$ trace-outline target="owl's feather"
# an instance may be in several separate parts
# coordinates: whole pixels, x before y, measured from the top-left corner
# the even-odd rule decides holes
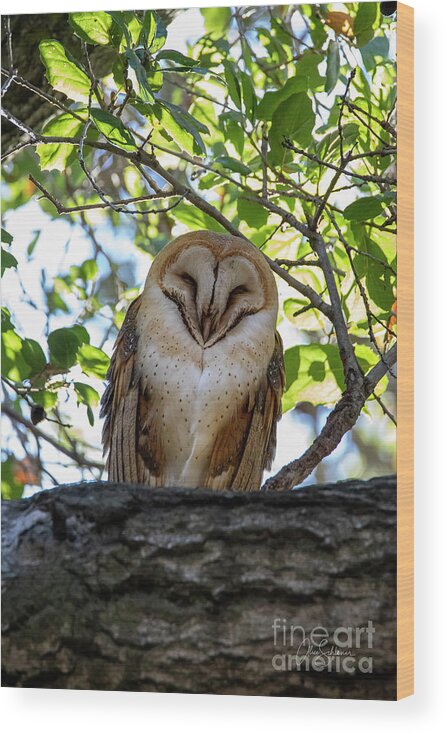
[[[219,435],[214,446],[206,482],[207,487],[221,489],[228,487],[241,490],[259,490],[264,469],[270,469],[276,448],[276,425],[281,415],[281,401],[285,379],[282,342],[280,335],[275,332],[275,349],[264,377],[252,401],[248,396],[247,401]]]
[[[102,437],[104,449],[108,454],[106,467],[110,481],[144,483],[154,486],[163,482],[163,455],[160,438],[153,420],[150,402],[142,386],[135,363],[138,344],[138,336],[136,320],[141,303],[141,295],[130,306],[116,341],[115,348],[107,375],[108,384],[101,402],[101,417],[105,418]]]
[[[105,418],[103,440],[109,479],[118,482],[134,482],[152,486],[181,486],[220,489],[231,488],[248,491],[259,489],[264,468],[270,468],[276,448],[276,424],[281,414],[281,398],[284,388],[284,370],[281,340],[274,327],[277,307],[276,287],[272,275],[259,252],[238,238],[196,231],[175,240],[154,261],[143,292],[130,306],[117,340],[107,377],[108,385],[102,399],[102,414]],[[197,291],[192,290],[190,271],[194,275]],[[239,280],[247,284],[241,291]]]

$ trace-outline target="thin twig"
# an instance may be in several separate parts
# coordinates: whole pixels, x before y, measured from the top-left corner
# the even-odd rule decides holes
[[[2,412],[11,420],[24,426],[32,433],[48,443],[79,465],[96,469],[104,469],[104,464],[90,460],[82,456],[75,451],[68,449],[51,436],[45,433],[30,421],[9,406],[4,404],[2,407]]]
[[[120,206],[132,203],[143,202],[149,200],[157,200],[161,198],[168,198],[179,195],[171,192],[167,192],[143,195],[138,197],[134,197],[113,202],[100,202],[93,204],[80,205],[69,207],[65,206],[55,197],[39,182],[30,174],[29,179],[54,206],[59,214],[64,214],[76,212],[88,211],[86,210],[113,208],[115,206]],[[160,210],[156,209],[149,209],[147,210],[134,210],[142,214],[150,213]],[[127,210],[126,213],[132,213]]]

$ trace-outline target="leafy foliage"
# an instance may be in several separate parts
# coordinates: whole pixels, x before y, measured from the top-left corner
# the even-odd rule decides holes
[[[63,405],[68,401],[86,408],[90,425],[94,424],[100,386],[106,375],[112,342],[128,304],[139,292],[129,264],[137,257],[154,256],[181,228],[223,231],[232,226],[283,267],[286,275],[328,301],[328,285],[312,243],[293,223],[306,223],[322,234],[357,361],[363,374],[380,362],[394,341],[396,325],[395,177],[395,64],[390,51],[395,21],[380,16],[379,3],[350,3],[342,13],[337,5],[315,5],[200,9],[204,29],[191,30],[184,50],[169,48],[169,31],[155,12],[72,12],[69,20],[79,52],[71,55],[56,38],[40,42],[40,55],[50,85],[60,108],[37,132],[37,144],[14,152],[4,165],[4,216],[36,200],[48,219],[66,221],[73,230],[82,230],[92,249],[82,262],[72,249],[68,270],[64,265],[49,283],[42,268],[41,287],[47,322],[40,339],[32,338],[5,306],[2,312],[2,373],[7,399],[24,419],[36,404],[58,423],[58,440],[66,447],[74,440],[77,455],[85,449],[82,438],[64,427]],[[280,327],[287,330],[285,411],[299,403],[333,406],[347,386],[333,323],[300,290],[281,285]],[[9,278],[35,257],[43,239],[37,231],[20,260],[15,240],[2,228],[2,277]],[[5,496],[18,496],[23,486],[13,478],[11,452],[5,454]],[[126,236],[129,259],[117,258],[106,242],[112,231]],[[386,389],[386,379],[377,387],[376,396]],[[98,73],[93,60],[105,57]]]

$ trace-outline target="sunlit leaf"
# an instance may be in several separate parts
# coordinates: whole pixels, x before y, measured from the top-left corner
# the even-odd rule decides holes
[[[100,11],[96,12],[78,12],[70,13],[69,18],[71,24],[77,36],[88,43],[95,45],[107,45],[112,42],[111,29],[113,20],[108,13]]]
[[[265,225],[268,218],[268,211],[261,205],[243,198],[238,198],[237,209],[239,218],[247,223],[251,227],[259,228]]]
[[[188,226],[189,229],[194,230],[205,229],[220,232],[225,232],[224,228],[210,216],[193,206],[182,201],[175,209],[175,216],[178,221]]]
[[[97,406],[99,402],[99,394],[95,389],[86,383],[76,382],[73,383],[77,399],[77,405],[84,404],[87,408],[87,414],[90,425],[94,425],[94,417],[92,409],[92,406]]]
[[[8,458],[1,463],[1,492],[3,500],[13,500],[20,499],[23,493],[24,488],[24,484],[15,478],[14,473],[15,458],[10,454]]]
[[[136,52],[133,49],[127,48],[125,52],[126,57],[129,63],[129,68],[128,75],[132,82],[133,87],[138,98],[145,102],[150,103],[154,102],[154,97],[152,89],[149,82],[147,72]]]
[[[80,102],[88,102],[91,84],[90,79],[80,66],[63,47],[61,43],[53,39],[46,39],[39,42],[39,52],[46,69],[46,76],[50,84],[54,89],[67,95],[70,99]]]
[[[40,166],[42,170],[55,170],[64,171],[69,163],[77,156],[77,149],[74,145],[66,143],[41,143],[36,146],[36,152],[38,153],[40,161]],[[42,135],[48,137],[57,137],[80,138],[85,122],[70,114],[64,112],[46,123],[42,131]]]
[[[376,21],[379,9],[379,3],[375,2],[360,2],[358,8],[356,16],[354,20],[354,29],[356,44],[360,49],[374,37],[374,25]]]
[[[204,18],[206,31],[211,34],[212,37],[219,37],[224,34],[229,24],[231,17],[231,8],[227,7],[218,7],[212,8],[201,8],[200,11]]]
[[[109,365],[109,357],[100,349],[87,344],[84,344],[79,348],[78,355],[79,364],[84,374],[101,379],[105,379]]]
[[[146,10],[144,16],[140,33],[139,39],[139,43],[146,47],[150,47],[154,39],[156,33],[157,27],[157,23],[156,18],[154,12],[150,10]]]

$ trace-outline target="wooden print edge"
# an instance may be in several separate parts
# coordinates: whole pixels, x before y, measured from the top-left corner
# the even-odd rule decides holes
[[[398,188],[398,230],[397,241],[398,263],[398,279],[397,294],[400,337],[398,365],[398,386],[397,409],[398,422],[397,445],[397,671],[397,700],[414,694],[414,406],[414,366],[413,306],[414,290],[414,151],[414,8],[398,3],[397,12],[397,118],[398,140],[397,171]]]

